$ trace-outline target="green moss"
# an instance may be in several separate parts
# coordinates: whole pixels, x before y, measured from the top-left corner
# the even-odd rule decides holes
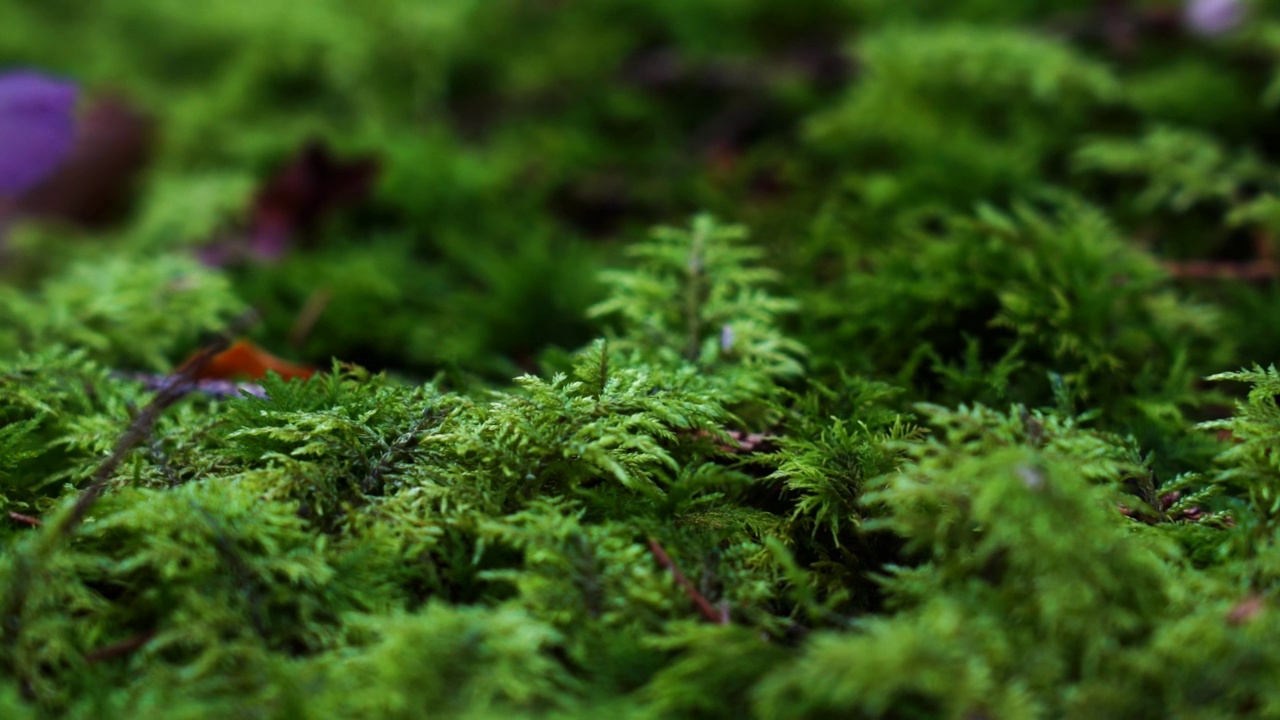
[[[4,216],[0,271],[0,717],[537,717],[1182,718],[1269,717],[1279,713],[1279,390],[1272,236],[1276,228],[1275,13],[1257,2],[1238,31],[1210,39],[1185,32],[1154,3],[1113,3],[1093,14],[1078,3],[815,1],[793,8],[759,0],[549,2],[377,0],[355,9],[333,0],[294,5],[138,0],[126,3],[10,3],[0,6],[0,66],[31,65],[78,79],[90,95],[120,92],[156,118],[161,137],[129,211],[105,229]],[[296,235],[279,261],[202,266],[195,248],[244,235],[258,189],[309,140],[378,160],[379,180],[367,199]],[[207,386],[151,407],[162,378],[250,307],[261,319],[248,333],[270,351],[323,369],[309,380],[257,379],[256,395]]]

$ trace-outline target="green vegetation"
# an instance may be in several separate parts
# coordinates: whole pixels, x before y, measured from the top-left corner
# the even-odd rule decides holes
[[[1280,13],[1260,0],[1218,26],[1169,2],[769,0],[400,0],[39,2],[0,3],[0,69],[22,66],[76,81],[89,104],[112,97],[152,123],[147,160],[76,163],[62,199],[0,198],[0,718],[588,718],[1280,718],[1280,371],[1280,267],[1272,258],[1280,225]],[[307,380],[269,374],[244,387],[164,384],[197,371],[183,362],[253,309],[256,345],[323,370]],[[83,222],[74,205],[107,189],[133,189],[109,217]]]

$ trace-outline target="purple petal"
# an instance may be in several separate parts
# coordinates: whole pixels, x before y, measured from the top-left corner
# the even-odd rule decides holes
[[[75,141],[76,127],[75,111],[78,92],[75,84],[28,71],[0,72],[0,195],[17,195],[38,184],[52,174],[70,153]]]
[[[1242,0],[1187,0],[1184,9],[1184,20],[1187,27],[1192,33],[1207,37],[1219,36],[1236,29],[1244,20],[1245,8]]]

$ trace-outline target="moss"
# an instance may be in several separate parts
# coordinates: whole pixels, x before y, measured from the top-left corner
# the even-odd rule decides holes
[[[865,718],[1266,717],[1276,714],[1280,411],[1272,236],[1276,228],[1275,13],[1257,2],[1233,32],[1205,38],[1153,3],[928,3],[816,0],[794,9],[759,0],[563,3],[379,0],[355,10],[334,0],[290,6],[139,0],[125,4],[11,3],[0,6],[0,64],[39,67],[78,81],[89,98],[115,94],[153,117],[160,131],[151,162],[137,178],[110,164],[80,168],[80,181],[137,188],[132,207],[104,227],[23,215],[20,196],[0,202],[0,715],[7,717],[861,717]],[[290,225],[281,258],[215,266],[198,249],[252,235],[271,184],[305,144],[378,165],[374,188]],[[255,343],[320,371],[308,380],[256,377],[247,385],[191,381],[187,358],[251,307]]]

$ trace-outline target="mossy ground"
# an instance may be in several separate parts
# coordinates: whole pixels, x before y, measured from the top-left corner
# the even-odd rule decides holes
[[[771,0],[403,0],[35,2],[0,3],[0,62],[72,78],[90,98],[114,97],[152,120],[156,140],[142,170],[102,162],[80,176],[73,197],[133,183],[129,203],[88,229],[59,217],[9,218],[0,270],[0,671],[0,717],[564,717],[1167,718],[1280,717],[1280,546],[1280,319],[1273,244],[1280,225],[1280,13],[1271,2],[1219,3],[1221,27],[1173,2]],[[246,332],[262,348],[324,370],[308,380],[261,379],[262,396],[156,390],[158,380],[252,307],[260,319]],[[329,183],[326,207],[296,221],[278,258],[241,252],[262,217],[265,189],[301,156]],[[369,192],[342,196],[341,184],[376,166]],[[210,247],[242,253],[211,264]]]

